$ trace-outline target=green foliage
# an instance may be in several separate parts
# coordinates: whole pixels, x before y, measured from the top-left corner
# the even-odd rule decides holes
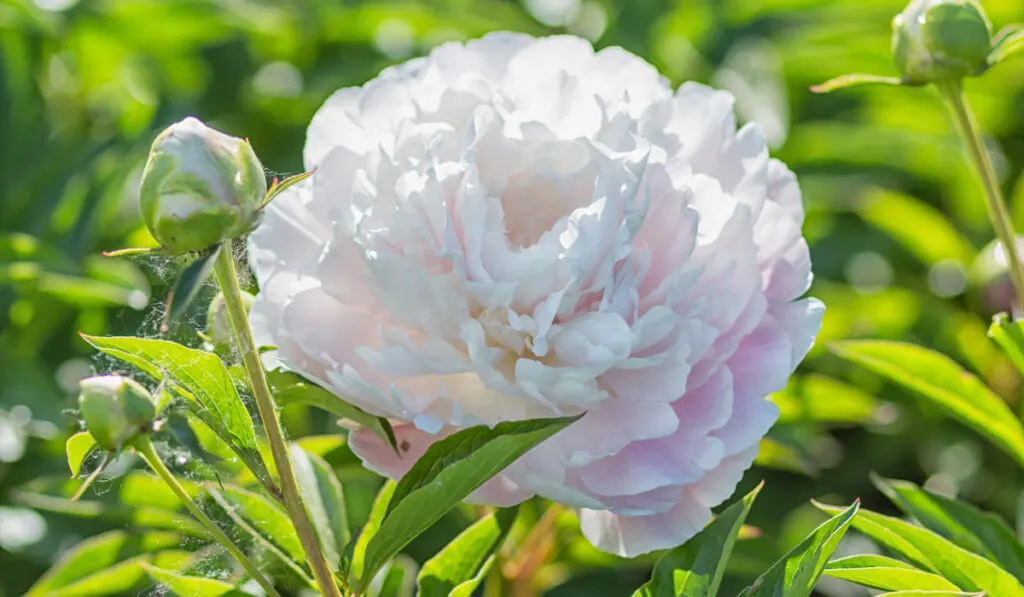
[[[495,554],[510,530],[518,512],[513,508],[500,511],[483,517],[450,542],[446,547],[423,565],[417,578],[418,596],[423,597],[470,597],[494,564]]]
[[[240,597],[247,594],[239,591],[231,584],[213,579],[183,575],[173,571],[166,570],[147,564],[141,564],[142,568],[155,583],[167,589],[174,595],[181,597]]]
[[[791,597],[806,597],[810,596],[817,580],[823,572],[828,560],[837,547],[859,510],[859,503],[855,502],[848,508],[839,512],[832,518],[820,526],[799,544],[792,549],[739,595],[742,597],[780,596]]]
[[[813,496],[847,501],[872,494],[870,469],[942,489],[943,496],[902,481],[876,481],[910,521],[862,511],[853,521],[893,556],[853,556],[829,562],[824,573],[908,596],[979,595],[975,574],[1015,591],[1007,576],[1021,580],[1020,544],[1011,525],[1021,490],[1019,425],[1022,358],[1018,322],[998,321],[984,338],[990,314],[1009,309],[1004,272],[981,248],[992,239],[974,175],[963,161],[941,104],[932,92],[879,85],[828,97],[810,96],[806,87],[843,72],[891,72],[888,25],[905,0],[695,0],[684,2],[585,1],[567,26],[543,24],[529,10],[543,2],[441,0],[429,2],[154,2],[143,0],[68,3],[16,1],[0,4],[0,139],[0,189],[0,524],[8,532],[8,511],[29,508],[44,515],[45,535],[26,546],[0,542],[0,596],[29,595],[135,595],[167,590],[230,595],[240,584],[236,566],[206,547],[211,538],[156,478],[137,470],[131,453],[112,463],[79,501],[69,499],[82,484],[67,479],[64,457],[74,476],[96,470],[99,459],[68,415],[78,377],[111,369],[111,361],[91,355],[74,332],[96,338],[155,334],[173,281],[187,263],[154,254],[108,260],[101,251],[156,245],[137,216],[137,182],[149,143],[164,125],[192,114],[249,141],[277,179],[301,171],[304,130],[314,110],[338,87],[361,84],[388,64],[425,51],[443,39],[474,37],[498,28],[540,34],[596,27],[598,47],[619,45],[648,59],[675,84],[692,78],[734,91],[739,121],[761,121],[776,152],[799,176],[808,213],[804,227],[815,266],[814,294],[828,306],[818,345],[786,390],[772,397],[782,412],[742,490],[768,479],[755,508],[727,563],[713,556],[729,516],[750,503],[732,504],[696,539],[664,556],[652,579],[720,579],[719,595],[735,595],[813,529],[801,504]],[[192,275],[193,304],[181,306],[162,341],[179,343],[177,372],[153,355],[111,353],[168,387],[177,400],[158,436],[166,459],[183,485],[290,595],[313,584],[292,527],[280,506],[260,427],[250,417],[246,384],[227,383],[219,368],[232,365],[237,355],[192,349],[210,287]],[[396,447],[390,425],[292,373],[270,373],[288,436],[310,455],[321,512],[321,540],[337,548],[341,569],[363,570],[367,547],[385,519],[394,485],[363,469],[335,426],[335,416],[373,431]],[[1017,106],[1024,87],[1023,35],[1010,29],[998,37],[988,62],[1003,62],[967,88],[1017,214],[1024,214],[1024,115]],[[548,559],[535,570],[536,594],[552,597],[629,593],[644,581],[657,555],[627,563],[593,550],[569,515],[546,533]],[[449,540],[484,533],[470,509],[457,507],[425,530],[378,573],[373,595],[410,595],[415,578],[442,578],[439,561],[478,562],[484,539],[463,550]],[[928,391],[914,405],[858,365],[825,355],[824,344],[859,338],[912,342],[921,348],[862,363],[888,379]],[[486,575],[487,594],[509,587],[500,565],[542,521],[538,501],[527,501],[505,539],[506,549],[487,556],[463,587]],[[996,25],[1024,20],[1024,8],[1018,0],[982,0]],[[117,555],[89,546],[109,540]],[[124,539],[164,536],[166,544]],[[344,501],[344,523],[337,517],[337,495]],[[923,350],[950,358],[917,357]]]
[[[367,544],[362,568],[357,577],[364,586],[388,560],[476,489],[532,448],[577,420],[578,416],[557,418],[502,422],[493,428],[479,426],[466,428],[432,444],[395,486],[379,528]]]
[[[318,535],[327,560],[334,570],[341,570],[341,558],[351,538],[342,487],[330,466],[321,457],[307,452],[294,444],[291,449],[291,459],[307,511]]]
[[[915,345],[876,341],[851,341],[833,346],[836,353],[881,375],[924,397],[991,440],[1024,466],[1024,427],[1002,400],[976,377],[966,371],[946,356]]]
[[[666,553],[655,565],[651,580],[635,592],[633,597],[696,597],[717,594],[737,537],[762,486],[761,484],[741,500],[732,505],[716,518],[713,522],[690,541]]]

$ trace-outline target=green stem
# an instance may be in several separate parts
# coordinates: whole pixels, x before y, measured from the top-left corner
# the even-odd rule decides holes
[[[1005,204],[997,178],[988,153],[984,146],[980,129],[972,112],[965,99],[962,88],[959,81],[936,85],[949,106],[957,129],[960,135],[972,164],[980,177],[984,190],[990,220],[1007,258],[1009,272],[1015,293],[1014,312],[1015,319],[1024,315],[1024,311],[1021,307],[1024,300],[1024,272],[1017,248],[1016,237],[1011,217]]]
[[[136,450],[154,472],[165,482],[186,508],[211,534],[246,570],[260,585],[270,597],[280,597],[273,584],[262,573],[256,566],[212,520],[193,502],[191,497],[184,489],[166,466],[156,452],[151,441],[148,436],[143,435],[135,441],[134,446]]]
[[[330,566],[325,558],[317,535],[308,517],[293,470],[287,446],[272,395],[253,336],[237,279],[232,252],[229,246],[225,246],[216,258],[215,273],[222,292],[237,345],[242,358],[266,433],[272,456],[280,478],[284,504],[294,525],[316,581],[324,597],[341,597]]]

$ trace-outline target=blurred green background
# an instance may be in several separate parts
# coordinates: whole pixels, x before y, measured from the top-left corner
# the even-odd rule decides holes
[[[858,496],[873,510],[890,510],[869,480],[869,472],[913,480],[933,490],[967,499],[1016,522],[1024,479],[1012,461],[939,413],[826,353],[827,342],[854,336],[916,341],[946,353],[982,377],[1020,411],[1021,379],[985,335],[990,315],[1008,306],[1008,285],[988,244],[991,235],[981,195],[936,93],[928,89],[877,87],[813,96],[808,86],[847,72],[894,73],[889,56],[889,21],[904,5],[902,0],[447,0],[412,2],[203,0],[1,0],[0,5],[0,596],[21,595],[63,549],[112,523],[28,509],[17,488],[44,478],[67,478],[62,442],[77,425],[72,409],[77,380],[108,365],[95,359],[76,333],[150,335],[176,264],[156,259],[103,259],[100,251],[152,244],[137,215],[137,182],[150,140],[165,126],[190,114],[250,142],[274,175],[299,172],[305,126],[321,102],[338,87],[361,84],[389,64],[426,52],[436,44],[501,29],[543,34],[566,31],[592,39],[597,47],[620,45],[654,63],[671,81],[698,80],[733,91],[739,118],[761,123],[775,152],[801,176],[816,277],[813,293],[829,306],[819,343],[788,390],[777,397],[784,414],[763,454],[766,466],[750,471],[741,489],[768,480],[749,522],[761,528],[761,538],[741,543],[734,559],[732,586],[741,586],[822,519],[807,503],[812,496],[847,502]],[[1024,224],[1024,61],[1016,59],[967,85],[1021,230]],[[649,561],[619,563],[581,547],[570,520],[551,574],[549,595],[628,594],[644,578]],[[1022,0],[984,0],[995,28],[1024,19]],[[324,430],[305,412],[287,417],[294,436]],[[825,582],[821,594],[863,595],[849,588]],[[116,479],[99,485],[114,500]],[[436,544],[451,533],[438,528]],[[864,548],[855,537],[845,549]]]

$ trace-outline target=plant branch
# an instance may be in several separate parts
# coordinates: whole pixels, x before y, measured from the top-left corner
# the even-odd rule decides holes
[[[198,507],[163,462],[155,450],[151,441],[147,435],[142,435],[135,443],[135,449],[150,467],[169,487],[176,495],[186,508],[211,534],[245,569],[260,585],[269,597],[280,597],[273,584],[262,573],[240,548]]]
[[[288,450],[273,398],[252,333],[235,270],[232,252],[229,243],[216,258],[215,273],[225,300],[226,307],[239,351],[241,355],[266,433],[275,465],[279,474],[285,507],[294,525],[316,581],[324,597],[341,597],[330,566],[325,558],[317,535],[308,517],[293,470]]]
[[[982,182],[990,220],[1006,255],[1009,272],[1015,293],[1014,308],[1015,319],[1023,315],[1022,302],[1024,298],[1024,271],[1017,248],[1016,236],[1011,217],[1006,207],[997,178],[988,153],[984,146],[980,129],[972,112],[965,99],[962,88],[959,82],[936,84],[949,107],[955,123],[971,162]]]

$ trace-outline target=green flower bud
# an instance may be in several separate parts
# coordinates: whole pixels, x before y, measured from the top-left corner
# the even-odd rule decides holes
[[[901,73],[906,84],[919,85],[931,82],[955,81],[982,73],[988,66],[987,60],[991,47],[991,26],[980,6],[973,0],[912,0],[905,10],[894,19],[892,47],[896,65]]]
[[[100,447],[110,451],[119,451],[136,437],[149,430],[159,410],[159,402],[143,386],[131,379],[116,375],[105,375],[85,379],[80,382],[79,409],[88,429]]]
[[[218,293],[210,304],[207,314],[205,335],[213,342],[217,344],[227,344],[233,341],[233,332],[223,293]],[[241,291],[242,300],[247,313],[251,310],[254,298],[249,292]]]
[[[154,141],[143,174],[140,191],[140,204],[143,218],[151,233],[163,248],[176,255],[205,249],[248,232],[257,225],[261,214],[260,208],[267,192],[266,180],[262,166],[248,142],[212,129],[191,116],[167,128]]]

